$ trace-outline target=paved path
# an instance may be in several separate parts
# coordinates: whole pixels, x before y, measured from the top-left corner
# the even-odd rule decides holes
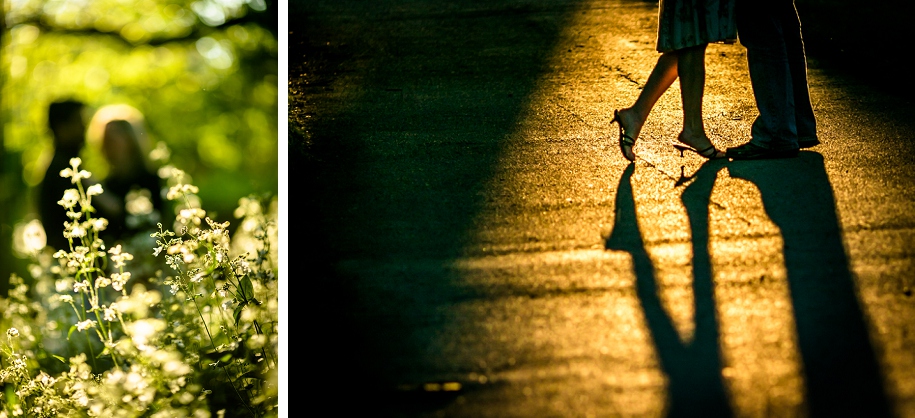
[[[915,105],[904,96],[886,94],[830,68],[811,65],[810,82],[823,144],[787,161],[706,162],[693,154],[682,157],[668,143],[681,128],[678,85],[662,98],[640,138],[634,165],[622,159],[615,141],[611,110],[632,103],[653,65],[657,3],[631,0],[581,1],[311,1],[290,3],[289,32],[290,99],[289,242],[304,242],[316,250],[290,254],[290,283],[309,290],[288,296],[293,319],[301,304],[314,310],[301,325],[311,357],[290,356],[340,409],[380,416],[533,417],[788,416],[915,416],[915,176]],[[755,110],[741,45],[709,46],[705,117],[712,140],[721,148],[746,142]]]

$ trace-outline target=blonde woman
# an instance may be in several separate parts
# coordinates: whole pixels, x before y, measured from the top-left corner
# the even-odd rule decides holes
[[[107,237],[117,240],[129,237],[160,220],[164,213],[165,203],[161,193],[162,182],[149,163],[147,156],[149,149],[144,123],[143,115],[136,109],[130,106],[121,104],[102,107],[94,115],[89,125],[89,140],[97,145],[108,166],[108,172],[102,183],[105,193],[117,198],[120,203],[120,211],[105,214],[109,221]],[[139,222],[144,218],[147,222]]]

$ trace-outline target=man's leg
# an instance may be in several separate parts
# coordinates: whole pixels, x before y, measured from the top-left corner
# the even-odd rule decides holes
[[[751,83],[759,114],[752,125],[750,142],[742,146],[729,149],[728,156],[735,159],[788,157],[796,155],[798,148],[795,114],[793,85],[787,51],[784,41],[784,29],[774,2],[751,0],[738,0],[737,11],[738,31],[741,43],[747,48],[747,60]]]
[[[816,120],[810,99],[807,74],[807,65],[800,21],[796,9],[792,3],[790,8],[786,6],[782,12],[781,18],[789,66],[791,74],[795,111],[796,128],[799,142],[802,147],[808,147],[820,144],[817,135]]]

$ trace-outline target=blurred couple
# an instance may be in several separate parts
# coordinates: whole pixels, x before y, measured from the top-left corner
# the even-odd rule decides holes
[[[637,100],[629,107],[615,110],[611,123],[618,123],[620,151],[629,162],[635,161],[634,149],[643,126],[656,102],[678,77],[680,81],[684,128],[671,145],[680,152],[691,151],[707,159],[728,158],[734,160],[784,158],[796,157],[800,149],[818,145],[816,122],[808,90],[806,58],[802,38],[800,21],[793,0],[661,0],[659,4],[657,49],[661,54]],[[738,38],[747,51],[747,59],[751,83],[759,114],[753,123],[749,142],[721,152],[706,135],[702,112],[705,81],[705,54],[708,43],[734,43]]]
[[[93,196],[93,206],[97,212],[93,217],[108,219],[108,227],[99,235],[110,247],[152,226],[164,215],[164,200],[161,193],[162,186],[161,181],[148,158],[149,146],[142,113],[131,106],[120,104],[101,107],[89,118],[87,105],[79,101],[67,99],[51,103],[48,108],[48,126],[53,139],[54,152],[43,178],[38,195],[39,215],[47,237],[47,245],[57,250],[70,250],[70,244],[64,233],[64,223],[70,221],[65,210],[59,203],[67,189],[75,188],[70,178],[61,177],[61,171],[71,167],[70,159],[80,157],[88,139],[95,145],[107,164],[108,170],[107,174],[101,181],[91,177],[82,180],[84,190],[94,184],[101,184],[104,191],[101,195]]]

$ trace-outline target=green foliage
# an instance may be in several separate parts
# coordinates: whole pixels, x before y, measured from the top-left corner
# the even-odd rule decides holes
[[[52,151],[50,135],[46,127],[47,104],[62,97],[76,98],[95,108],[114,103],[127,103],[144,113],[150,143],[164,142],[172,152],[171,160],[197,182],[210,186],[209,202],[220,220],[225,221],[244,190],[277,190],[278,41],[275,26],[271,26],[277,12],[261,0],[101,0],[84,3],[66,0],[24,0],[4,3],[7,28],[2,35],[2,98],[0,117],[4,121],[3,144],[7,153],[21,156],[24,182],[31,187],[37,185]],[[91,140],[83,157],[85,167],[103,178],[108,170]],[[225,174],[242,173],[231,177],[242,183],[220,191]]]
[[[32,288],[15,275],[10,278],[14,286],[8,298],[0,298],[0,329],[6,330],[6,339],[0,339],[0,417],[15,416],[54,417],[110,416],[115,417],[278,417],[278,286],[276,264],[276,199],[251,196],[240,199],[233,215],[242,221],[234,234],[229,234],[229,222],[216,222],[199,206],[198,187],[188,183],[184,171],[166,166],[170,186],[168,196],[179,207],[176,231],[161,226],[150,235],[155,243],[141,251],[154,254],[155,260],[144,260],[142,268],[156,267],[154,277],[141,278],[132,274],[135,258],[120,245],[109,248],[99,235],[107,226],[106,219],[93,217],[92,197],[104,192],[98,184],[84,190],[77,179],[92,174],[79,168],[80,160],[75,158],[61,176],[73,178],[75,187],[67,191],[60,202],[70,217],[65,233],[71,248],[50,254],[47,247],[32,254]]]

